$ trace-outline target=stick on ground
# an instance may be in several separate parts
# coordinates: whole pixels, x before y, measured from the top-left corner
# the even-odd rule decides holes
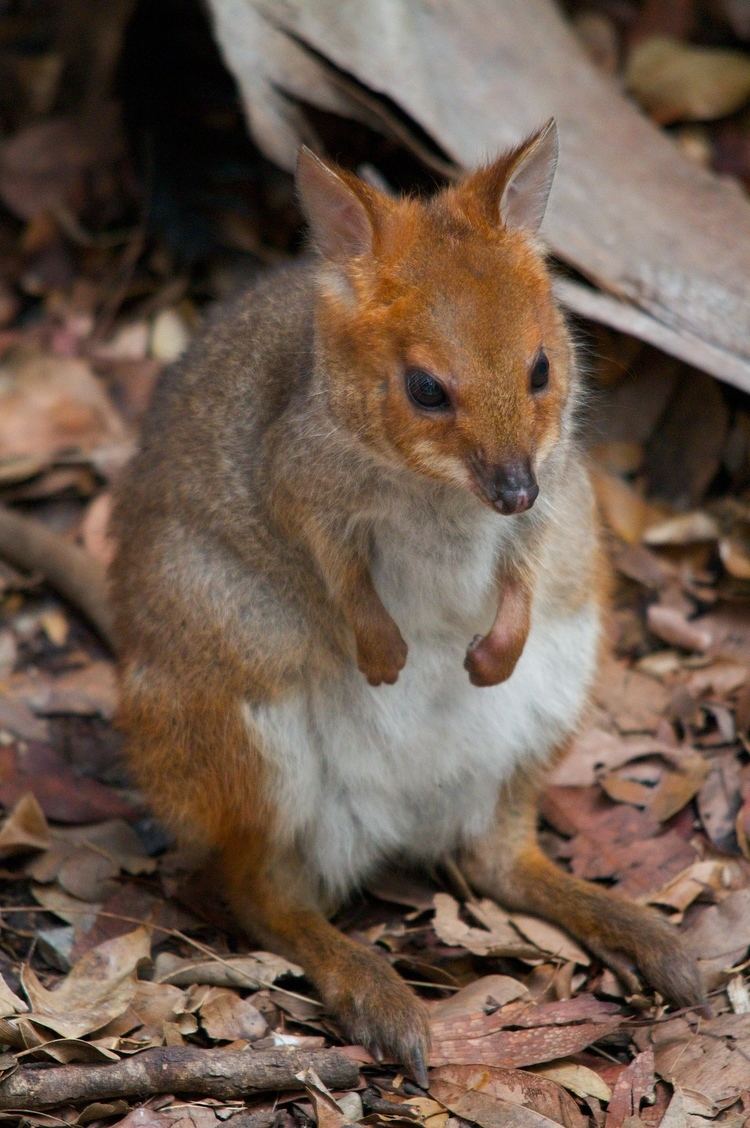
[[[40,523],[0,506],[0,555],[16,567],[41,573],[45,580],[86,616],[107,643],[112,644],[111,614],[107,594],[104,568],[86,552],[45,527]]]
[[[0,1109],[21,1108],[35,1110],[72,1103],[118,1098],[143,1098],[164,1093],[185,1094],[229,1100],[240,1099],[253,1092],[304,1088],[295,1075],[312,1068],[327,1087],[334,1089],[351,1088],[358,1083],[358,1066],[337,1050],[303,1051],[282,1048],[263,1051],[229,1051],[188,1047],[167,1047],[147,1050],[116,1062],[103,1064],[31,1065],[21,1067],[0,1084]]]

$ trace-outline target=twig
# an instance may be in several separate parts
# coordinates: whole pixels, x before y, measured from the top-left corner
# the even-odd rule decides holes
[[[150,1049],[115,1062],[103,1064],[70,1064],[59,1066],[31,1065],[20,1068],[0,1084],[0,1109],[23,1108],[34,1110],[74,1103],[121,1098],[143,1099],[156,1094],[193,1094],[227,1100],[243,1098],[250,1092],[304,1088],[296,1075],[308,1069],[314,1069],[325,1085],[332,1089],[351,1088],[358,1083],[359,1076],[357,1064],[336,1050],[305,1052],[281,1048],[264,1051],[231,1051],[180,1046]]]
[[[270,988],[307,1003],[312,1002],[322,1005],[317,1000],[311,999],[307,996],[279,986],[273,982],[264,982],[258,977],[252,977],[233,965],[229,960],[221,956],[208,946],[177,929],[168,927],[137,917],[115,913],[100,909],[96,911],[96,916],[129,923],[159,932],[173,939],[177,939],[199,951],[210,960],[225,966],[234,978],[245,979],[248,989],[255,990]],[[0,920],[7,914],[20,913],[43,913],[55,911],[46,907],[37,905],[0,907]],[[66,912],[83,915],[92,912],[90,907],[78,909],[66,907]]]
[[[66,541],[62,536],[51,531],[35,520],[23,517],[0,505],[0,555],[15,566],[39,573],[93,624],[103,639],[112,645],[111,614],[106,593],[104,568],[84,550]]]

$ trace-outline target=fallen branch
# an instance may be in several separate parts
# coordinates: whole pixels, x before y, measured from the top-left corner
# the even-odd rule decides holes
[[[21,1108],[35,1110],[67,1104],[117,1098],[141,1099],[158,1094],[188,1094],[225,1100],[238,1099],[256,1091],[300,1089],[304,1087],[296,1075],[313,1068],[327,1087],[334,1089],[350,1088],[358,1084],[358,1066],[335,1049],[303,1052],[291,1049],[232,1051],[186,1047],[167,1047],[147,1050],[116,1062],[102,1064],[32,1065],[21,1067],[0,1084],[0,1109]]]
[[[112,643],[111,615],[106,590],[105,572],[102,566],[81,548],[69,543],[60,535],[51,531],[38,522],[22,516],[0,505],[0,556],[15,566],[28,571],[39,572],[47,582],[83,613],[105,641]]]

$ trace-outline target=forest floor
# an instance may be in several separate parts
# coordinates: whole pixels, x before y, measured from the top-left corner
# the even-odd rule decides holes
[[[420,1092],[390,1063],[373,1063],[359,1047],[343,1047],[362,1079],[331,1097],[313,1073],[304,1075],[305,1090],[226,1099],[177,1097],[65,1099],[43,1112],[21,1106],[0,1116],[34,1125],[210,1126],[231,1117],[236,1128],[341,1127],[345,1122],[540,1127],[746,1125],[750,1117],[750,407],[747,397],[627,336],[581,326],[582,352],[591,390],[584,426],[616,576],[611,659],[603,668],[588,725],[548,783],[542,810],[544,848],[564,867],[658,908],[677,924],[703,969],[711,1015],[671,1010],[651,996],[626,997],[614,976],[552,925],[469,898],[454,874],[390,875],[362,894],[339,918],[346,932],[381,951],[432,1007],[434,1037],[429,1092]],[[194,334],[208,305],[299,246],[291,184],[246,139],[231,87],[213,55],[197,52],[191,87],[163,99],[150,133],[164,160],[136,154],[146,111],[164,76],[138,53],[145,39],[160,46],[153,16],[141,14],[121,53],[113,91],[124,104],[125,131],[105,97],[84,113],[56,102],[56,47],[29,51],[21,19],[11,66],[18,87],[0,163],[0,499],[44,522],[106,564],[113,550],[106,529],[112,484],[130,452],[154,382]],[[210,875],[196,875],[130,786],[114,719],[117,705],[113,658],[77,613],[35,577],[0,564],[0,945],[0,1078],[42,1062],[71,1066],[127,1060],[144,1049],[209,1048],[258,1054],[283,1046],[312,1052],[342,1043],[299,969],[272,954],[251,952],[213,891]],[[680,144],[750,177],[750,126],[731,116],[717,128],[689,127]],[[411,159],[383,143],[374,153],[390,176],[421,183]],[[206,33],[197,10],[181,27],[186,52]]]

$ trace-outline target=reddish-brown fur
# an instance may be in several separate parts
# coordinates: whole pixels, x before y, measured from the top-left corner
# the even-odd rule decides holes
[[[539,138],[429,201],[387,199],[349,174],[305,161],[300,187],[325,264],[278,272],[212,326],[160,389],[141,451],[120,490],[115,524],[121,547],[111,575],[122,679],[122,719],[136,776],[161,816],[182,835],[219,852],[231,903],[240,922],[261,941],[303,964],[327,1004],[353,1036],[377,1051],[398,1055],[422,1079],[429,1035],[425,1009],[384,960],[336,931],[306,870],[305,842],[286,839],[274,798],[274,769],[245,722],[243,707],[286,699],[309,665],[333,675],[354,661],[371,684],[394,683],[408,658],[405,641],[371,580],[367,523],[353,524],[351,513],[365,514],[390,467],[435,479],[435,489],[456,489],[455,475],[488,504],[487,477],[523,460],[540,460],[558,441],[571,388],[570,347],[542,257],[526,233],[499,222],[498,201]],[[498,813],[496,829],[463,858],[469,877],[481,891],[559,922],[632,983],[630,960],[653,985],[682,1004],[697,1002],[701,991],[692,963],[660,916],[563,874],[543,856],[535,842],[536,803],[543,772],[518,772]],[[476,686],[509,678],[524,647],[534,595],[533,532],[518,535],[515,559],[498,573],[498,613],[493,628],[466,653],[469,673]],[[585,559],[560,559],[556,591],[569,610],[605,589],[605,572],[595,551]],[[403,371],[411,365],[430,370],[453,395],[450,416],[422,415],[404,396]],[[541,396],[529,393],[529,369],[543,343],[550,361],[551,383]],[[304,393],[306,410],[295,415],[294,404]],[[347,444],[347,470],[341,471],[341,444]]]

